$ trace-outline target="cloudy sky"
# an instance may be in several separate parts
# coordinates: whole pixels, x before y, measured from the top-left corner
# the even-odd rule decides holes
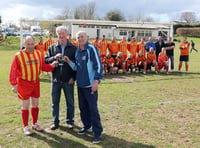
[[[60,15],[65,7],[72,8],[72,9],[83,4],[87,4],[91,1],[95,1],[96,7],[96,15],[100,17],[104,17],[108,11],[115,9],[120,10],[128,21],[132,16],[137,15],[141,15],[145,17],[149,16],[153,18],[157,22],[166,22],[176,20],[180,17],[181,12],[189,11],[196,12],[198,18],[199,20],[200,0],[136,0],[83,0],[43,0],[1,0],[0,9],[0,14],[3,22],[15,22],[22,18],[26,18],[49,19],[53,19],[55,16]]]

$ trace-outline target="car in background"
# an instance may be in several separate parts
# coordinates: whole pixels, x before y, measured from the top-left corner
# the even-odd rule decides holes
[[[14,31],[15,36],[20,36],[20,32],[16,31],[15,33]]]
[[[1,25],[0,27],[0,41],[4,40],[3,39],[3,35]]]
[[[32,36],[31,33],[32,32],[23,32],[22,35],[24,37],[28,36]]]
[[[49,34],[49,30],[46,29],[42,31],[42,35],[48,36],[47,35]]]
[[[43,34],[40,32],[31,32],[31,35],[34,36],[41,36]]]
[[[16,33],[16,29],[14,28],[6,28],[5,31],[5,35],[8,36],[16,36],[15,31]]]
[[[3,35],[0,31],[0,41],[3,41]]]

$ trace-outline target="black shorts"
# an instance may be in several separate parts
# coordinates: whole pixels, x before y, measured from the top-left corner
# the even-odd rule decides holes
[[[184,55],[179,57],[181,58],[178,60],[188,62],[189,60],[189,55]]]

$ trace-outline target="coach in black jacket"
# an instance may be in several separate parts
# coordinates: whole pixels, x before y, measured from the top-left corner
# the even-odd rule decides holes
[[[155,44],[156,48],[156,56],[158,62],[158,58],[160,51],[161,53],[162,48],[165,47],[165,44],[161,36],[160,37],[159,35],[158,40]]]
[[[51,63],[56,60],[58,60],[58,66],[53,70],[52,75],[52,90],[51,94],[52,98],[52,108],[53,124],[49,127],[53,130],[57,129],[59,126],[59,105],[60,101],[61,91],[63,89],[65,97],[67,107],[66,110],[66,122],[69,128],[73,128],[74,119],[74,87],[75,73],[67,63],[63,60],[64,56],[68,56],[71,60],[75,61],[75,55],[76,47],[67,40],[67,30],[65,26],[60,26],[56,28],[56,32],[58,37],[58,41],[56,43],[49,47],[47,54],[45,57],[45,62],[47,63]]]

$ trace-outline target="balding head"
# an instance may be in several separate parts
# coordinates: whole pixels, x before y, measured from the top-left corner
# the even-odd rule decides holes
[[[33,37],[31,36],[26,36],[24,44],[26,51],[29,52],[29,53],[34,51],[35,47],[35,42]]]
[[[25,44],[29,41],[33,41],[34,42],[35,41],[33,37],[31,36],[26,36],[25,39]]]

